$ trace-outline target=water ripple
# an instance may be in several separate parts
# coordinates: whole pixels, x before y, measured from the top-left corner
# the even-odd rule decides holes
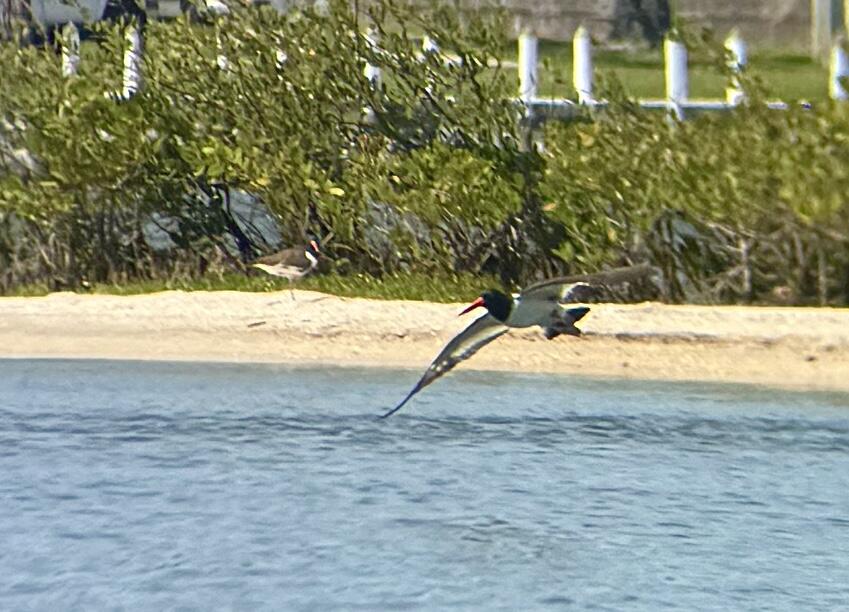
[[[847,398],[826,394],[790,394],[742,387],[669,385],[462,372],[430,388],[395,417],[380,421],[374,398],[397,396],[398,375],[378,370],[302,369],[277,366],[0,361],[0,490],[5,510],[0,516],[0,566],[9,588],[0,593],[1,609],[524,609],[833,609],[849,598],[848,576],[849,415]]]

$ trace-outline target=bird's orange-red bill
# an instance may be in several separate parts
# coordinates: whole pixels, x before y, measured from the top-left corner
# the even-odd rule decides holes
[[[478,297],[475,301],[461,312],[458,316],[461,316],[467,313],[476,308],[484,306],[484,301],[483,297]]]

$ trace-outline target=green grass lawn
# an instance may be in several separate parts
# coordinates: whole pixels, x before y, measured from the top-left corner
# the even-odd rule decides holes
[[[762,81],[770,96],[787,101],[804,99],[813,101],[826,99],[828,95],[828,70],[826,66],[804,55],[783,53],[776,50],[758,52],[751,50],[749,60],[748,71]],[[665,96],[664,65],[662,49],[632,51],[598,50],[594,52],[596,80],[607,75],[615,76],[622,84],[628,94],[636,98],[661,98]],[[539,92],[542,96],[576,98],[572,85],[572,73],[573,61],[571,44],[540,40],[538,73],[540,80]],[[715,66],[692,56],[689,64],[690,98],[725,98],[726,79]],[[504,60],[515,61],[517,54],[515,47],[505,50]]]

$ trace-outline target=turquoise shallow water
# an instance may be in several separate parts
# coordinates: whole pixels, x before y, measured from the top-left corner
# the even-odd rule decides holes
[[[420,372],[326,368],[311,371],[283,366],[27,360],[0,362],[0,610],[376,610],[380,609],[843,610],[849,601],[849,395],[782,392],[735,386],[596,381],[564,377],[458,372],[431,386],[389,421],[374,418],[406,394]]]

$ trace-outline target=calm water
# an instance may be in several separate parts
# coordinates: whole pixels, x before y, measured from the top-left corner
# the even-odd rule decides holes
[[[0,361],[0,610],[347,610],[356,609],[835,610],[849,607],[849,395],[779,393],[736,386],[669,385],[462,372],[437,383],[390,421],[373,418],[404,395],[420,372],[337,369],[306,370],[275,366],[63,361]]]

